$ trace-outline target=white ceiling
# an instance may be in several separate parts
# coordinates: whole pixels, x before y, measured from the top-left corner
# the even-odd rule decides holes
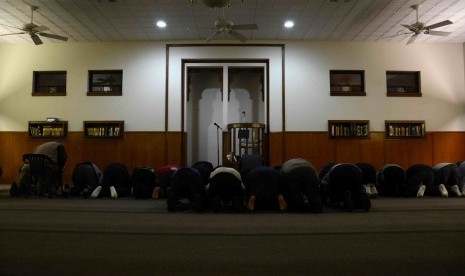
[[[421,4],[419,21],[428,25],[449,19],[454,23],[434,30],[452,32],[448,37],[433,36],[424,34],[419,35],[415,43],[465,43],[465,0],[247,0],[243,3],[239,0],[231,0],[231,7],[225,9],[225,17],[237,24],[257,23],[260,30],[239,32],[250,38],[248,43],[259,40],[308,40],[331,41],[396,41],[407,42],[409,35],[401,35],[385,38],[406,30],[399,24],[413,24],[416,20],[415,12],[409,7],[414,4]],[[49,33],[69,37],[69,42],[169,40],[204,40],[213,32],[212,27],[220,12],[206,7],[198,2],[191,5],[190,0],[26,0],[39,8],[34,14],[34,24],[50,27]],[[0,24],[22,28],[24,23],[30,22],[30,8],[23,0],[0,0]],[[0,36],[0,43],[33,43],[28,34]],[[286,19],[292,19],[295,23],[294,29],[284,29],[283,24]],[[18,32],[18,29],[0,26],[0,34]],[[155,22],[160,19],[166,20],[168,26],[162,30],[156,27]],[[43,43],[65,43],[42,37]],[[209,43],[230,38],[222,35]]]

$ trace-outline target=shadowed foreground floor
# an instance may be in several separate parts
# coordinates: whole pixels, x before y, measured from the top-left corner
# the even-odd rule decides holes
[[[372,201],[373,207],[369,213],[358,212],[348,213],[327,209],[321,214],[263,212],[259,213],[167,213],[165,200],[106,199],[90,200],[83,199],[39,198],[0,198],[0,275],[252,275],[465,275],[465,198],[447,198],[399,199],[379,198]]]

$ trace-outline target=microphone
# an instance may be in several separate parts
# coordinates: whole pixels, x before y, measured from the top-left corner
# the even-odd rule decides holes
[[[216,122],[214,124],[217,128],[222,129]]]

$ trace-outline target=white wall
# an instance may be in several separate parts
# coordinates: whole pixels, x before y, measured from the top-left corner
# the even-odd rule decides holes
[[[165,85],[165,45],[160,43],[137,42],[134,43],[57,43],[38,46],[30,45],[0,45],[0,131],[26,131],[28,120],[43,120],[47,117],[58,117],[69,122],[69,131],[82,130],[83,120],[125,120],[125,129],[131,131],[164,131]],[[88,70],[97,70],[100,69],[123,69],[123,96],[86,96],[88,80]],[[67,70],[67,95],[63,97],[53,97],[31,96],[33,71],[46,71],[49,70]]]
[[[286,131],[327,131],[327,119],[369,119],[371,131],[384,131],[384,120],[426,120],[427,131],[442,131],[465,130],[464,52],[461,44],[451,45],[416,44],[408,45],[389,43],[373,43],[295,42],[286,44]],[[365,85],[367,96],[361,97],[330,96],[329,73],[331,69],[344,69],[365,70]],[[386,97],[386,70],[413,71],[421,71],[421,81],[422,97]]]
[[[465,46],[460,44],[418,44],[406,45],[393,43],[319,42],[287,42],[285,51],[286,131],[326,131],[328,119],[370,119],[371,131],[383,131],[385,119],[413,119],[426,120],[427,131],[465,131]],[[0,131],[26,131],[28,120],[41,120],[53,115],[69,122],[69,130],[74,131],[82,130],[82,120],[125,120],[127,131],[163,131],[165,118],[165,78],[166,44],[162,42],[126,42],[122,43],[63,43],[45,44],[40,46],[0,44]],[[270,58],[270,105],[271,131],[281,131],[281,47],[232,47],[188,47],[170,48],[169,116],[169,130],[180,131],[181,58]],[[329,73],[330,69],[350,69],[365,70],[367,97],[329,97]],[[87,97],[87,71],[93,69],[123,69],[123,97]],[[421,85],[423,98],[386,97],[385,70],[421,70]],[[66,70],[68,74],[67,97],[31,97],[33,70]]]

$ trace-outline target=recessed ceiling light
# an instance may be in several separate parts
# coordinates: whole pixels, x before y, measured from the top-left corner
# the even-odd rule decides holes
[[[288,28],[292,28],[294,26],[294,22],[290,20],[289,20],[284,23],[284,27]]]
[[[157,27],[161,28],[165,28],[167,25],[165,21],[161,20],[160,20],[156,22]]]

